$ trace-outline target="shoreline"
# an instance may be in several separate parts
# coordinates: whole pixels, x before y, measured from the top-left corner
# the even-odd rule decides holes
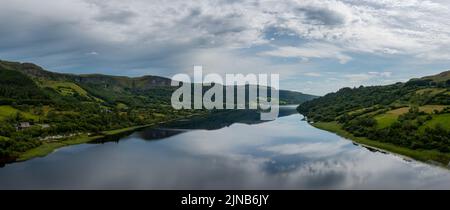
[[[11,162],[5,164],[10,164],[19,162],[23,162],[29,160],[40,157],[44,157],[56,151],[57,149],[69,146],[83,144],[91,142],[108,137],[117,135],[128,132],[133,132],[143,128],[146,128],[163,124],[181,120],[188,119],[192,118],[192,117],[204,115],[205,114],[192,114],[190,115],[165,121],[150,123],[152,124],[141,125],[135,126],[100,132],[99,135],[91,136],[84,134],[73,137],[63,140],[55,142],[45,142],[41,145],[37,147],[24,152],[17,157]]]
[[[336,122],[321,122],[311,123],[307,122],[312,126],[319,129],[330,132],[351,141],[356,144],[382,152],[385,152],[400,156],[405,159],[410,159],[432,165],[441,167],[446,169],[450,169],[450,153],[442,153],[438,151],[434,150],[414,150],[407,148],[398,146],[390,143],[386,143],[368,139],[369,138],[363,137],[356,137],[352,134],[342,129],[341,125]]]
[[[57,149],[69,146],[83,144],[91,142],[113,136],[129,132],[133,132],[143,128],[146,128],[159,125],[178,121],[183,120],[187,120],[191,119],[195,117],[204,116],[211,114],[209,111],[204,113],[196,113],[164,121],[156,122],[150,124],[142,125],[135,126],[100,132],[99,135],[91,136],[87,134],[83,134],[72,137],[59,141],[45,142],[41,145],[37,147],[24,152],[18,156],[10,158],[10,161],[7,161],[3,164],[10,164],[19,162],[23,162],[29,160],[40,157],[44,157],[56,151]],[[285,106],[290,106],[288,105],[282,105]]]
[[[44,143],[37,147],[27,151],[23,153],[18,157],[11,163],[17,162],[21,162],[33,159],[39,157],[44,157],[54,152],[58,149],[63,147],[77,145],[87,143],[104,138],[110,136],[117,135],[122,133],[134,131],[143,128],[152,126],[155,124],[150,124],[148,125],[134,126],[130,127],[107,131],[102,131],[100,135],[91,136],[84,134],[69,138],[68,139],[55,142]]]

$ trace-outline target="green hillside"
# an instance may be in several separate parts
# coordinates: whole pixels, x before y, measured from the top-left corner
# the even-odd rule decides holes
[[[439,74],[430,76],[423,77],[422,80],[431,80],[437,83],[442,82],[446,82],[450,80],[450,71],[446,71]]]
[[[13,101],[18,101],[24,103],[29,103],[32,101],[38,101],[47,102],[48,98],[42,90],[38,88],[36,84],[28,77],[24,74],[16,71],[3,68],[0,65],[0,103],[9,103]]]
[[[170,104],[170,97],[174,88],[169,86],[170,80],[162,77],[150,76],[136,78],[120,77],[104,75],[81,75],[63,74],[47,71],[34,64],[0,61],[0,163],[4,160],[10,160],[33,148],[39,147],[48,148],[48,143],[54,143],[55,139],[62,142],[68,140],[75,142],[80,142],[69,140],[75,136],[98,135],[106,131],[151,124],[187,117],[196,114],[207,113],[201,110],[173,110]],[[65,145],[63,142],[55,145]]]
[[[306,94],[294,91],[282,90],[279,91],[280,104],[301,104],[307,101],[309,101],[313,99],[318,98],[317,96]]]
[[[414,154],[414,158],[425,161],[431,160],[440,162],[447,165],[450,159],[450,72],[448,71],[435,75],[411,80],[405,83],[400,83],[384,86],[361,87],[355,88],[344,88],[335,93],[331,93],[317,99],[303,103],[298,107],[298,111],[307,117],[308,121],[321,128],[338,133],[347,133],[346,137],[349,137],[356,141],[362,141],[361,139],[368,139],[364,143],[407,155]],[[338,126],[341,131],[336,132]],[[392,149],[394,145],[399,149]],[[423,157],[417,154],[424,154]],[[434,154],[429,156],[430,152]]]
[[[49,145],[67,145],[59,141],[81,142],[70,138],[78,136],[86,141],[86,136],[92,135],[97,136],[106,131],[159,123],[200,114],[208,114],[208,110],[174,110],[170,103],[171,96],[176,87],[170,86],[171,80],[167,78],[156,76],[144,76],[135,78],[95,74],[81,75],[55,73],[44,69],[34,64],[4,61],[0,61],[0,164],[3,159],[11,160],[32,149],[41,146],[48,152]],[[315,98],[314,96],[292,91],[280,90],[280,103],[287,104],[297,104]],[[42,154],[37,151],[32,154]]]
[[[0,69],[2,74],[9,74],[9,76],[1,76],[6,81],[2,81],[4,91],[0,95],[5,101],[11,98],[8,96],[15,96],[14,100],[27,100],[31,99],[40,100],[35,103],[49,103],[49,98],[53,102],[60,102],[65,99],[74,98],[78,100],[89,102],[100,102],[104,105],[113,107],[119,104],[124,104],[128,106],[145,106],[149,104],[169,104],[171,95],[175,88],[170,86],[171,80],[167,78],[156,76],[145,76],[133,78],[121,76],[115,76],[96,74],[77,75],[56,73],[45,70],[35,64],[4,61],[0,61]],[[285,104],[299,104],[312,99],[317,97],[299,92],[284,90],[280,90],[280,103]],[[22,96],[15,92],[8,93],[6,89],[16,90],[28,95]],[[10,77],[20,77],[7,79]],[[22,83],[15,83],[18,81]]]

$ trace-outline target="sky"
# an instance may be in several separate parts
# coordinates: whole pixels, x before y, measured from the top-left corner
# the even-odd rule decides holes
[[[130,76],[155,75],[170,77],[178,73],[193,73],[193,65],[202,65],[205,73],[243,73],[275,73],[280,74],[280,88],[321,95],[346,87],[390,84],[412,78],[435,74],[450,69],[450,0],[435,0],[431,1],[413,0],[262,0],[211,0],[207,1],[165,0],[131,0],[127,1],[113,0],[0,0],[0,59],[36,63],[51,71],[82,74],[95,73]]]

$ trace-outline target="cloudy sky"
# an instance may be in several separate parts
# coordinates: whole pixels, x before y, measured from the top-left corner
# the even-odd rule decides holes
[[[228,73],[280,73],[280,87],[315,94],[324,94],[346,86],[385,84],[436,73],[450,69],[450,0],[435,0],[431,1],[411,0],[290,0],[283,1],[255,0],[244,1],[230,0],[191,1],[181,0],[132,0],[128,1],[110,0],[0,0],[0,59],[33,62],[53,71],[76,73],[99,73],[130,76],[153,75],[172,76],[176,73],[185,72],[192,73],[192,65],[203,65],[205,72]]]

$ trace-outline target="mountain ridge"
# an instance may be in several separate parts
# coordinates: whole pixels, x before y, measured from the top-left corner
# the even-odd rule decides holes
[[[152,75],[145,75],[137,77],[119,76],[93,73],[91,74],[74,74],[60,73],[46,70],[36,64],[30,63],[25,63],[6,61],[0,60],[0,66],[7,69],[19,71],[36,79],[44,79],[68,81],[90,85],[102,85],[106,88],[111,86],[120,87],[120,89],[128,89],[138,91],[145,91],[160,87],[171,87],[171,79],[160,76]],[[296,91],[284,90],[279,90],[283,93],[279,95],[287,95],[291,96],[297,94],[303,94],[307,100],[318,96],[311,95]],[[292,104],[304,102],[300,100],[294,100]]]

